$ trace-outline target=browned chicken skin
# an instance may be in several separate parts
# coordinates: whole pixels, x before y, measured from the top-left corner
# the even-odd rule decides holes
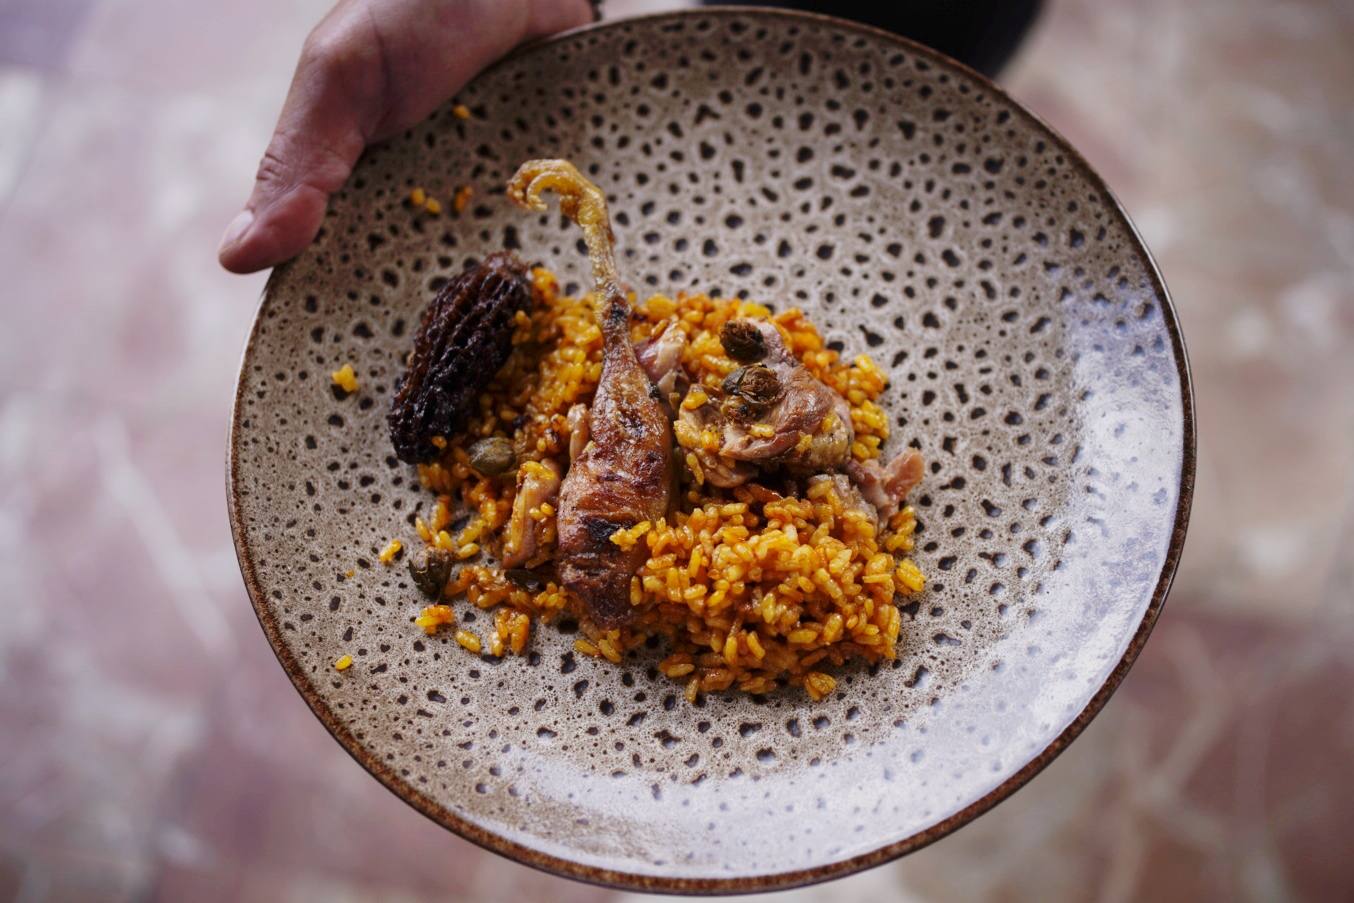
[[[561,211],[583,229],[595,280],[594,301],[603,336],[603,368],[588,418],[590,440],[564,476],[559,495],[557,565],[561,583],[580,598],[593,620],[606,628],[623,624],[631,616],[630,583],[648,555],[642,542],[625,551],[610,540],[617,530],[666,516],[672,490],[671,425],[652,383],[642,367],[629,337],[630,303],[621,288],[615,266],[612,235],[603,193],[571,164],[561,160],[537,160],[524,163],[508,183],[508,196],[519,205],[534,210],[547,209],[541,193],[550,189],[559,194]]]

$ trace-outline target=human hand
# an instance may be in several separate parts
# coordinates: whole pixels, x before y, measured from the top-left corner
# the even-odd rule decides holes
[[[477,73],[519,43],[592,21],[593,13],[589,0],[340,0],[306,40],[274,133],[260,165],[249,201],[227,229],[218,252],[222,267],[239,274],[276,265],[302,251],[318,233],[329,195],[343,185],[366,145],[403,131],[422,120]]]

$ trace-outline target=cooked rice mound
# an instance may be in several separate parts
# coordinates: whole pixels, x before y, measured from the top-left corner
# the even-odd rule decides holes
[[[630,587],[636,618],[625,628],[604,630],[589,622],[579,601],[552,581],[538,584],[504,573],[494,560],[514,502],[516,472],[488,478],[471,469],[467,449],[478,438],[503,435],[514,443],[520,468],[539,468],[548,458],[567,471],[569,432],[565,415],[575,402],[590,402],[602,370],[602,337],[587,299],[564,296],[554,275],[541,268],[532,270],[534,309],[518,314],[513,353],[463,435],[447,438],[440,462],[419,466],[421,484],[439,496],[428,517],[415,522],[420,537],[465,562],[446,586],[443,603],[427,607],[413,620],[430,634],[445,626],[469,651],[497,656],[527,649],[532,620],[573,619],[580,625],[576,651],[620,664],[627,651],[649,642],[667,651],[658,669],[684,686],[687,699],[732,688],[762,694],[782,685],[802,686],[815,701],[833,693],[836,681],[827,670],[854,658],[872,662],[893,659],[902,621],[896,599],[921,592],[925,579],[910,557],[917,520],[908,506],[876,529],[873,519],[839,495],[832,481],[819,481],[795,498],[752,484],[721,491],[704,482],[695,455],[676,449],[681,488],[670,518],[617,531],[611,540],[624,547],[645,544],[649,557]],[[637,305],[632,339],[646,339],[674,316],[688,339],[681,361],[695,384],[715,390],[738,365],[724,355],[719,336],[723,323],[734,317],[769,318],[810,372],[848,399],[856,437],[850,453],[860,461],[877,457],[888,432],[888,420],[876,401],[885,387],[885,376],[866,355],[845,364],[798,309],[775,314],[761,304],[680,293],[675,299],[658,294]],[[483,636],[457,625],[453,603],[461,599],[481,609],[495,609],[492,629]],[[553,549],[555,510],[548,502],[528,513],[541,524],[546,551]],[[679,434],[678,445],[689,449],[709,438]],[[468,521],[451,524],[457,511],[469,511]]]

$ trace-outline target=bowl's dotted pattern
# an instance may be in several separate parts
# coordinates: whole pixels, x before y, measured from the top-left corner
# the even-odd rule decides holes
[[[503,63],[462,92],[471,120],[442,111],[405,136],[369,152],[333,205],[317,243],[272,280],[241,375],[235,480],[246,548],[283,641],[310,684],[363,750],[418,792],[468,821],[555,856],[635,873],[717,878],[765,874],[832,862],[908,836],[979,797],[1040,752],[1098,688],[1142,616],[1165,557],[1177,497],[1182,437],[1178,367],[1154,281],[1131,228],[1053,136],[1008,101],[949,66],[871,35],[749,15],[712,13],[626,23],[571,37]],[[926,454],[928,476],[912,500],[921,515],[916,558],[931,580],[927,592],[907,603],[899,659],[882,667],[846,669],[832,698],[814,706],[799,692],[707,698],[693,708],[653,667],[662,651],[642,649],[619,668],[572,653],[574,624],[536,628],[529,656],[499,660],[465,654],[446,633],[427,638],[411,622],[423,602],[400,564],[383,568],[376,554],[393,535],[417,543],[411,523],[433,500],[391,452],[383,416],[422,304],[468,261],[507,245],[577,285],[588,274],[577,232],[556,214],[525,214],[505,202],[501,186],[520,161],[537,155],[570,157],[609,193],[623,271],[639,293],[699,290],[803,307],[844,354],[868,353],[892,375],[884,406],[895,418],[889,452],[911,443]],[[404,203],[415,184],[446,202],[465,183],[476,195],[461,215],[427,216]],[[351,398],[331,389],[328,374],[351,361],[362,385]],[[458,603],[461,626],[488,631],[491,617]],[[342,675],[331,664],[343,653],[356,663]]]

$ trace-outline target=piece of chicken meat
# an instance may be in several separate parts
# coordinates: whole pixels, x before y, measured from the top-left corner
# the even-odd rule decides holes
[[[544,553],[542,538],[545,520],[534,516],[532,512],[538,510],[543,503],[555,503],[561,484],[559,466],[547,459],[540,462],[531,462],[519,469],[515,496],[505,534],[502,563],[505,568],[533,567],[540,564]]]
[[[859,511],[870,524],[877,530],[882,514],[874,505],[867,500],[856,483],[845,473],[837,472],[814,475],[808,479],[805,485],[806,494],[813,498],[813,488],[824,482],[830,483],[845,509]]]
[[[718,488],[730,488],[742,485],[757,476],[758,470],[755,464],[747,461],[739,461],[698,445],[689,451],[696,456],[704,481]],[[711,400],[695,407],[689,407],[685,404],[679,405],[678,430],[686,430],[698,444],[699,438],[707,428],[722,436],[725,422],[716,400]]]
[[[648,556],[643,542],[624,550],[610,539],[616,531],[667,515],[672,489],[671,424],[653,385],[641,365],[629,335],[631,306],[616,274],[612,235],[604,194],[571,164],[562,160],[534,160],[523,164],[508,183],[508,195],[516,204],[539,212],[547,209],[541,193],[551,189],[559,195],[561,211],[583,229],[595,283],[593,300],[603,335],[603,368],[588,418],[589,442],[569,468],[560,488],[557,522],[558,538],[556,561],[561,583],[579,597],[591,618],[603,627],[616,627],[629,621],[631,580]]]
[[[917,449],[908,448],[898,454],[888,464],[881,466],[877,460],[860,461],[848,460],[845,469],[860,491],[862,496],[874,506],[882,519],[886,520],[899,510],[908,493],[920,482],[924,475],[923,457]]]
[[[838,470],[845,464],[854,435],[847,401],[808,371],[788,349],[777,327],[767,320],[735,319],[724,324],[720,338],[728,356],[741,365],[724,380],[718,399],[681,411],[680,416],[696,430],[714,429],[721,439],[717,452],[698,451],[699,462],[714,485],[736,485],[751,478],[756,469],[747,465],[781,466],[792,473],[800,474]]]
[[[675,410],[689,384],[689,379],[681,363],[681,355],[687,344],[686,334],[679,328],[675,317],[665,322],[653,335],[636,346],[636,353],[640,364],[671,410]]]
[[[566,414],[566,423],[569,430],[569,442],[568,449],[570,465],[578,458],[589,442],[588,406],[582,403],[574,403]]]

